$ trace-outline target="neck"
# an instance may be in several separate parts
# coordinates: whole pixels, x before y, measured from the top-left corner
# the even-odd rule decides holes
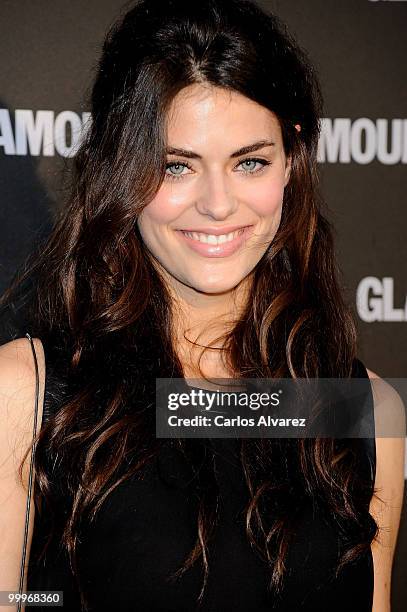
[[[232,330],[234,325],[242,316],[248,295],[248,282],[245,278],[237,287],[227,292],[210,294],[198,291],[179,282],[170,284],[170,292],[173,302],[172,315],[174,344],[180,360],[188,377],[201,378],[198,362],[202,352],[201,367],[204,374],[221,378],[228,377],[232,375],[225,361],[224,338],[220,337]],[[209,347],[206,351],[203,347]]]

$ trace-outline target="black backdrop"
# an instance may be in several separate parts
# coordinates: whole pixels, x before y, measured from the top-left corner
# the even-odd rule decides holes
[[[319,154],[323,190],[337,233],[336,242],[348,299],[354,310],[360,332],[359,355],[368,367],[384,377],[405,377],[407,373],[407,253],[406,234],[407,92],[405,62],[407,51],[407,2],[400,0],[263,0],[262,4],[273,10],[286,22],[303,47],[307,49],[320,75],[325,99],[325,108]],[[0,292],[5,288],[15,270],[41,235],[49,231],[54,211],[64,202],[64,186],[76,140],[88,112],[83,101],[88,90],[106,29],[124,8],[123,0],[35,0],[0,0],[0,50],[2,61],[0,77]],[[393,575],[393,611],[402,612],[406,602],[407,517],[404,510]]]

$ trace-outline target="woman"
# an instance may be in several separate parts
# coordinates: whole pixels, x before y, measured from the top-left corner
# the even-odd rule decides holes
[[[2,397],[8,398],[1,428],[10,445],[19,441],[20,459],[28,458],[29,430],[36,378],[33,358],[37,357],[42,425],[35,451],[35,508],[31,509],[27,590],[63,590],[66,609],[175,610],[367,610],[390,611],[390,576],[402,495],[403,440],[323,439],[181,440],[179,444],[154,437],[155,378],[197,378],[374,377],[356,357],[354,323],[342,299],[336,275],[331,232],[317,193],[316,150],[322,106],[318,82],[306,57],[275,17],[244,0],[204,0],[200,2],[144,0],[136,5],[109,31],[91,96],[92,123],[77,154],[71,198],[30,269],[2,300],[13,307],[17,337],[0,347]],[[8,528],[2,562],[7,568],[2,588],[17,588],[26,489],[8,478],[2,524]],[[23,485],[28,481],[27,460],[22,471]],[[37,283],[27,290],[23,281],[35,278]],[[33,351],[24,333],[34,336]],[[372,494],[378,488],[382,501]]]

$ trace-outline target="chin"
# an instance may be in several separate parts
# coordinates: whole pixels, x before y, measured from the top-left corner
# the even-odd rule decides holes
[[[236,287],[238,283],[222,282],[218,282],[210,283],[203,281],[199,282],[191,282],[190,286],[197,291],[204,293],[211,294],[219,294],[231,291]]]

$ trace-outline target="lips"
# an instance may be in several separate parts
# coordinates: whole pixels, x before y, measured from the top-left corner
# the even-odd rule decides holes
[[[176,232],[185,245],[189,247],[189,249],[202,256],[207,257],[226,257],[234,254],[239,251],[251,234],[253,230],[253,226],[229,226],[212,233],[218,236],[222,234],[227,234],[237,230],[242,229],[235,238],[230,241],[217,244],[204,243],[183,233],[186,231],[209,234],[209,231],[185,230],[177,230]],[[211,233],[214,228],[211,228]]]
[[[245,228],[250,227],[249,223],[248,225],[231,226],[217,227],[206,227],[200,226],[202,227],[186,228],[180,228],[180,232],[181,231],[200,233],[209,234],[219,236],[217,235],[227,234]]]

